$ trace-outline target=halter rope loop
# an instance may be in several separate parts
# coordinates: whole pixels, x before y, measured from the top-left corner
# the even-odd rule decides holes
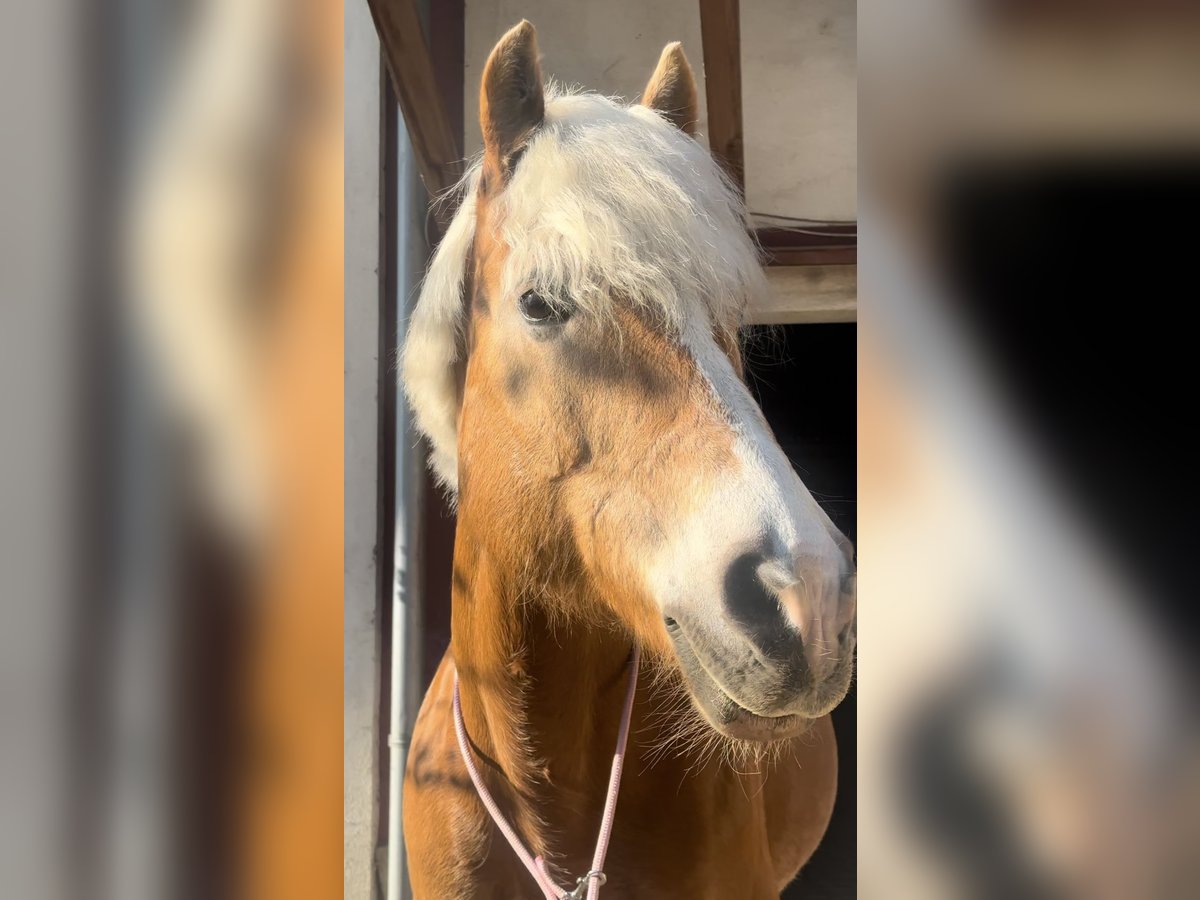
[[[569,893],[554,883],[541,856],[533,858],[502,813],[484,782],[474,760],[462,713],[458,673],[454,671],[453,700],[454,725],[461,755],[476,791],[492,819],[548,900],[583,900],[582,888],[587,885],[587,900],[598,900],[600,888],[607,880],[603,867],[609,844],[619,791],[640,662],[640,649],[635,643],[628,663],[630,671],[600,829],[590,870],[578,880],[578,886]]]

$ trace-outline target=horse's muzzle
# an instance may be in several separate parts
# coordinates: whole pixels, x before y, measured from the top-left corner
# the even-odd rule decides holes
[[[666,624],[694,703],[712,726],[732,738],[763,741],[785,739],[805,729],[808,720],[827,714],[844,698],[851,681],[856,643],[854,577],[834,568],[791,567],[785,572],[755,553],[738,557],[727,569],[723,616],[692,615],[685,608],[667,609]]]

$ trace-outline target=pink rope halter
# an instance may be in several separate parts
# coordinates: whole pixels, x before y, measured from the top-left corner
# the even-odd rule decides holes
[[[533,858],[502,813],[482,779],[472,755],[462,713],[458,674],[455,669],[453,701],[454,724],[460,752],[476,791],[492,819],[548,900],[583,900],[585,887],[587,900],[598,900],[600,888],[607,880],[603,870],[615,814],[639,668],[640,650],[635,643],[628,663],[630,672],[604,809],[591,868],[585,875],[579,878],[575,889],[568,893],[553,882],[541,856]]]

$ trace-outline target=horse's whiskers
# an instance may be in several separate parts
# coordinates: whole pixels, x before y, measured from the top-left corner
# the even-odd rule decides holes
[[[652,736],[646,751],[644,771],[652,768],[667,756],[689,760],[686,772],[692,776],[712,764],[731,768],[741,776],[764,775],[790,753],[795,754],[794,741],[753,742],[727,737],[711,727],[694,706],[677,673],[666,666],[656,666],[649,673],[648,683],[655,705],[637,734]]]

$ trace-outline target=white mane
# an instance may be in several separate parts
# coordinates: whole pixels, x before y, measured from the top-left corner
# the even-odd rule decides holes
[[[713,327],[732,333],[741,323],[747,303],[766,289],[756,249],[748,233],[742,198],[706,149],[649,108],[623,105],[595,94],[559,94],[551,87],[546,96],[545,121],[534,134],[511,180],[498,198],[499,239],[511,250],[503,274],[503,296],[514,299],[531,287],[570,297],[582,313],[603,315],[616,297],[660,313],[673,331],[681,332],[689,315],[706,314]],[[466,312],[463,291],[466,261],[474,238],[478,161],[463,179],[464,198],[430,266],[409,325],[403,360],[404,385],[419,427],[432,443],[431,464],[439,479],[453,491],[457,484],[456,435],[457,403],[454,367],[462,350],[461,336]]]

